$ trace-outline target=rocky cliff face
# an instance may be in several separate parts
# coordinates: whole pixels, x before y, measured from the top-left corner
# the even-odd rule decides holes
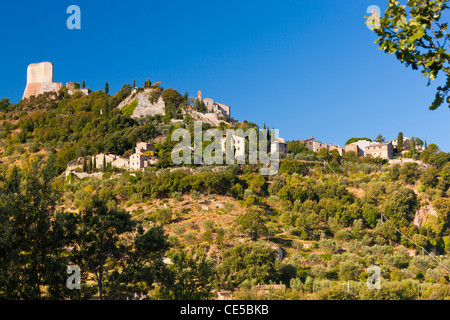
[[[149,99],[153,91],[158,89],[149,88],[142,90],[137,88],[133,89],[130,95],[118,105],[118,108],[121,109],[126,106],[129,105],[135,101],[137,101],[137,105],[133,112],[132,117],[138,118],[141,116],[153,116],[157,114],[165,115],[165,104],[161,96],[156,103],[151,103]],[[219,119],[219,116],[215,113],[204,113],[198,112],[194,110],[190,107],[180,111],[181,113],[190,115],[193,119],[216,126],[217,126],[222,122],[229,123],[231,122],[224,119]],[[183,120],[178,120],[172,119],[172,122],[179,122]]]
[[[121,109],[126,105],[130,104],[137,99],[137,105],[133,113],[132,117],[149,116],[153,116],[157,114],[165,115],[165,104],[161,96],[156,103],[152,103],[148,100],[151,94],[156,89],[148,88],[141,91],[137,93],[137,89],[133,89],[131,95],[128,97],[117,106]]]

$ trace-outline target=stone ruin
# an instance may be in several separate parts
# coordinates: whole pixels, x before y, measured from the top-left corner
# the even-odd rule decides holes
[[[58,92],[63,86],[63,84],[59,82],[53,82],[53,64],[50,62],[42,62],[40,63],[34,63],[29,65],[27,69],[27,85],[23,95],[22,99],[27,99],[33,96],[37,96],[44,93],[49,92]],[[73,82],[68,82],[66,85],[69,94],[73,94],[76,92],[80,92],[85,95],[89,94],[89,89],[80,89],[80,84]]]
[[[57,83],[53,82],[53,64],[49,62],[43,62],[39,63],[34,63],[29,65],[27,69],[27,85],[22,99],[27,99],[32,96],[36,96],[43,93],[48,92],[58,92],[62,87],[62,83]]]

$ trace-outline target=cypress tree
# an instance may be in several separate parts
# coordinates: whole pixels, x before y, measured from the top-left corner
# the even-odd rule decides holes
[[[107,167],[106,166],[106,158],[104,154],[103,158],[103,162],[102,171],[105,172],[106,172]]]
[[[89,159],[89,172],[91,173],[93,169],[93,163],[92,156],[90,156]]]
[[[85,89],[85,82],[83,79],[82,84],[82,89]]]
[[[135,86],[135,80],[133,80],[133,84],[132,87],[134,90]]]
[[[82,171],[85,172],[87,171],[87,168],[86,155],[83,160],[83,164]]]
[[[426,150],[428,146],[427,145],[427,141],[425,139],[425,147],[424,145],[425,150]]]
[[[97,167],[96,162],[96,156],[94,156],[93,161],[93,169],[94,171]]]
[[[414,155],[415,155],[416,151],[415,144],[415,140],[413,136],[411,139],[411,154]]]
[[[403,151],[403,133],[401,132],[399,132],[397,142],[397,150],[399,154]]]
[[[109,85],[107,81],[105,84],[105,93],[108,94],[109,92]]]

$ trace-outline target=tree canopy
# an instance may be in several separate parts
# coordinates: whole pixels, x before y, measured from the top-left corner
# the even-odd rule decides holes
[[[435,98],[428,109],[435,110],[445,102],[450,106],[450,63],[447,42],[450,36],[447,32],[448,24],[445,20],[445,14],[448,8],[448,0],[437,0],[433,1],[425,0],[408,0],[406,4],[402,5],[399,0],[389,0],[387,4],[388,7],[380,19],[380,23],[374,26],[374,30],[379,37],[376,42],[380,49],[390,54],[394,54],[399,61],[414,70],[420,70],[424,76],[429,79],[428,84],[437,78],[441,71],[445,79],[442,86],[438,86]]]

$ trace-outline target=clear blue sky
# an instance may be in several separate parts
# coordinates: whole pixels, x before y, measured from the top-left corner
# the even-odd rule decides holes
[[[34,1],[0,1],[0,98],[7,97],[15,103],[19,101],[25,88],[27,64],[50,60],[54,66],[54,82],[83,81],[93,90],[103,90],[105,81],[109,81],[110,93],[116,93],[124,83],[131,84],[134,78],[140,87],[148,76],[152,82],[161,81],[165,88],[171,87],[194,96],[201,89],[203,96],[230,105],[233,118],[255,122],[261,126],[265,123],[280,130],[280,136],[290,140],[313,136],[324,142],[344,145],[347,139],[356,136],[374,138],[380,133],[390,140],[396,138],[400,130],[407,136],[416,136],[439,145],[443,151],[450,151],[449,124],[450,111],[445,105],[436,111],[429,111],[428,107],[433,100],[436,86],[442,79],[438,78],[433,86],[426,87],[427,80],[418,72],[406,69],[395,58],[380,51],[374,43],[377,36],[366,27],[364,16],[369,5],[378,5],[384,10],[387,0],[324,0],[256,1],[252,0],[158,1],[86,1],[82,0]],[[81,8],[81,30],[70,30],[66,28],[67,7],[74,4]]]

